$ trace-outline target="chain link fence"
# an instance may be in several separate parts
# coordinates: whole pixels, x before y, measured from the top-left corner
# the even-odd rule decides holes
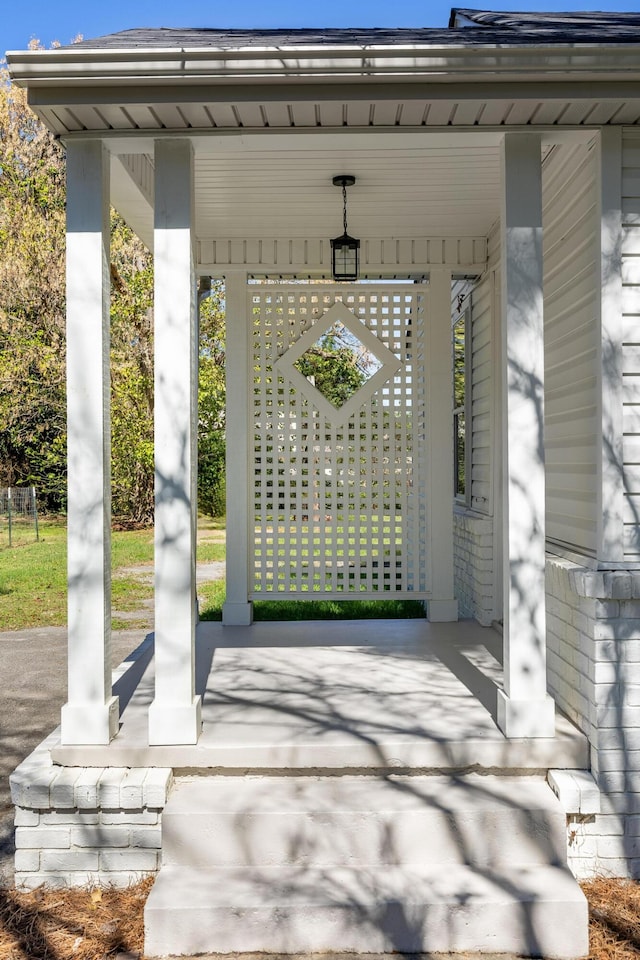
[[[0,547],[10,547],[33,540],[39,540],[37,501],[35,486],[20,488],[16,487],[0,488]]]

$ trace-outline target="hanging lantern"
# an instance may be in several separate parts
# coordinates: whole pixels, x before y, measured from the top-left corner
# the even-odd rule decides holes
[[[359,260],[360,240],[349,236],[347,229],[347,205],[346,188],[353,185],[356,181],[355,175],[340,175],[333,177],[332,183],[342,188],[343,204],[343,234],[335,239],[330,240],[332,255],[332,271],[333,279],[340,281],[346,281],[357,280],[359,273]]]

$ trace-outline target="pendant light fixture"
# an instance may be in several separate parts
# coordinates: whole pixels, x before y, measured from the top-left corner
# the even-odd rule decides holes
[[[342,187],[343,207],[343,234],[330,241],[332,253],[332,275],[334,280],[341,281],[350,281],[358,279],[359,269],[359,260],[360,240],[349,236],[347,229],[347,201],[346,188],[355,184],[356,178],[352,175],[340,175],[333,177],[332,181],[334,186]]]

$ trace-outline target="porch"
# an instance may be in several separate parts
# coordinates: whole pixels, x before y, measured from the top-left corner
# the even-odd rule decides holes
[[[502,683],[502,639],[497,631],[470,620],[442,624],[423,620],[348,621],[262,622],[229,628],[217,623],[200,622],[197,626],[195,688],[202,701],[202,731],[197,744],[149,745],[148,711],[154,696],[155,670],[152,636],[147,638],[118,671],[113,691],[121,706],[119,731],[109,745],[63,745],[53,740],[51,754],[54,762],[66,766],[136,768],[153,766],[182,770],[247,771],[289,771],[384,772],[458,771],[543,772],[552,767],[588,769],[588,740],[561,713],[556,715],[556,734],[553,738],[507,739],[496,726],[497,699]]]

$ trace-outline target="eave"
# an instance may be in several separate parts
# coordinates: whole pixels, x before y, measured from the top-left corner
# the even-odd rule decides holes
[[[639,45],[632,43],[608,44],[604,46],[589,44],[533,46],[498,46],[494,45],[450,46],[445,45],[392,47],[367,46],[255,48],[235,49],[198,48],[92,49],[83,48],[45,51],[11,51],[6,54],[13,81],[28,87],[59,85],[99,86],[103,84],[155,86],[180,79],[194,83],[221,82],[289,82],[296,79],[329,82],[351,79],[421,81],[454,83],[473,80],[546,82],[559,79],[583,81],[625,79],[640,79]]]

